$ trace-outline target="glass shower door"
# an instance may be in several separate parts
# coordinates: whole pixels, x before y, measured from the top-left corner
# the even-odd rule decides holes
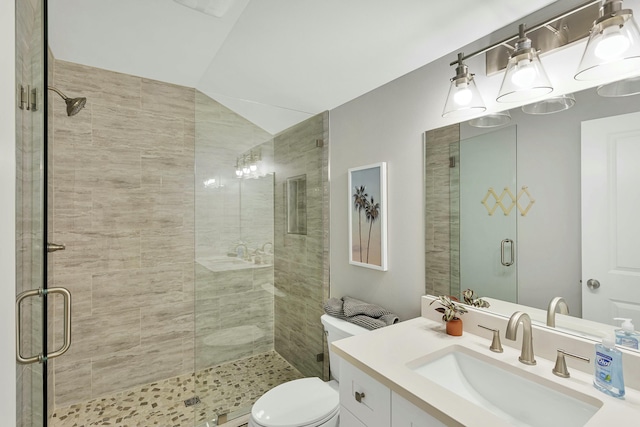
[[[46,412],[46,362],[39,361],[37,356],[46,353],[45,299],[40,291],[44,286],[44,255],[45,237],[44,233],[45,161],[44,103],[45,78],[43,2],[27,2],[17,1],[16,6],[16,85],[22,96],[16,114],[16,295],[25,297],[19,305],[18,342],[18,358],[32,359],[35,355],[34,363],[19,362],[16,367],[17,407],[17,426],[46,426],[45,416]]]
[[[489,133],[473,137],[460,141],[460,290],[473,289],[478,295],[513,302],[517,302],[516,225],[518,216],[516,178],[516,127],[512,126]]]

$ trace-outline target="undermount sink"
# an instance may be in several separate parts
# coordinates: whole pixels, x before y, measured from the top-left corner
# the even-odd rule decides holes
[[[407,366],[413,371],[464,399],[489,411],[513,425],[522,426],[582,426],[602,407],[602,402],[592,397],[562,386],[554,382],[517,368],[495,359],[462,346],[454,345],[411,362]]]

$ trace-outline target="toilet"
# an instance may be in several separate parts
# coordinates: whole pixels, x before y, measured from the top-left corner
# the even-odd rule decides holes
[[[340,319],[324,314],[321,318],[329,346],[331,381],[325,382],[316,377],[294,380],[280,385],[272,389],[259,398],[252,407],[248,427],[335,427],[339,425],[339,394],[338,390],[339,372],[339,358],[331,352],[331,342],[369,331],[367,329]]]

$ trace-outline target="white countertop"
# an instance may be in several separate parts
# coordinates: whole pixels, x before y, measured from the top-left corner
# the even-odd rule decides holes
[[[591,375],[569,367],[571,378],[556,377],[551,371],[555,363],[536,355],[537,365],[528,366],[517,361],[521,351],[504,345],[504,353],[494,353],[489,350],[490,334],[485,338],[465,331],[462,337],[446,336],[443,323],[421,317],[339,341],[332,343],[332,349],[336,354],[425,411],[449,425],[476,426],[482,425],[507,426],[511,424],[486,410],[469,402],[410,370],[406,364],[431,353],[453,345],[463,346],[550,381],[555,389],[562,391],[573,390],[601,401],[603,405],[589,421],[588,426],[621,425],[632,425],[640,419],[640,392],[626,387],[625,399],[618,399],[599,392],[593,387]]]

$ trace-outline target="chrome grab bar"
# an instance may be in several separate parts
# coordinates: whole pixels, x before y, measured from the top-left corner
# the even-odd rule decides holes
[[[43,361],[57,357],[65,353],[70,348],[71,342],[71,294],[67,289],[60,287],[45,289],[36,289],[23,292],[18,295],[16,299],[16,358],[19,363],[25,364],[29,364],[37,362],[42,363]],[[21,343],[22,339],[21,335],[22,301],[29,297],[46,295],[48,294],[62,294],[64,303],[64,320],[63,325],[64,335],[64,341],[62,347],[55,351],[46,355],[41,353],[37,355],[26,357],[22,355]]]
[[[512,265],[513,265],[515,256],[514,251],[514,244],[513,240],[506,238],[508,239],[503,239],[501,242],[501,264],[504,266],[508,267]],[[505,261],[505,246],[508,242],[510,245],[510,261],[508,262]]]

